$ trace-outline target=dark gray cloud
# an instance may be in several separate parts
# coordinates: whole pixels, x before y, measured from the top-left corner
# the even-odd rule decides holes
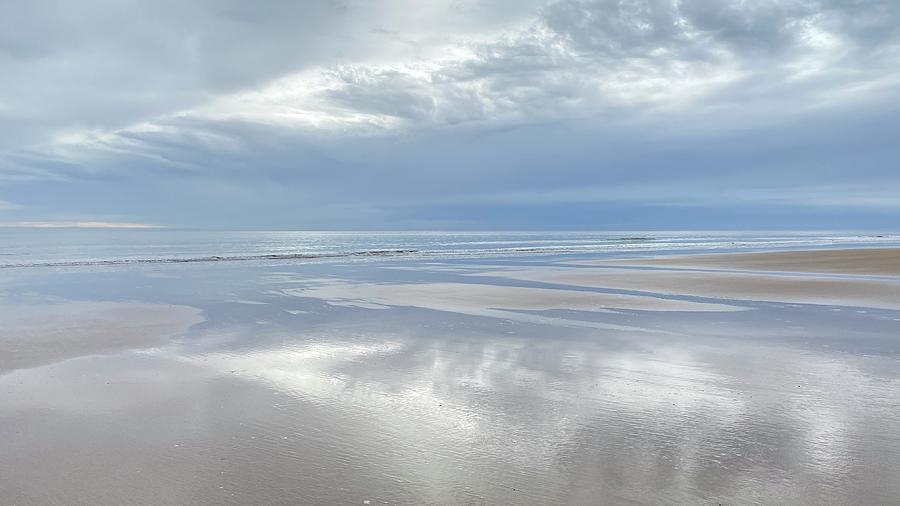
[[[446,1],[411,9],[411,2],[322,2],[251,5],[241,2],[31,4],[14,8],[0,26],[0,70],[17,78],[0,83],[0,158],[0,221],[33,219],[116,220],[195,226],[354,228],[455,227],[689,227],[767,226],[777,217],[779,226],[886,226],[900,215],[890,191],[900,189],[895,132],[900,130],[896,105],[900,80],[900,3],[885,1],[659,1],[563,0],[546,3]]]

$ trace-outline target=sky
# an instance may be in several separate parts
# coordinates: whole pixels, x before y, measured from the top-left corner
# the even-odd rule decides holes
[[[248,2],[241,0],[40,0],[0,4],[0,226],[162,227],[244,229],[825,229],[900,230],[900,2],[893,0],[549,0],[323,0]]]

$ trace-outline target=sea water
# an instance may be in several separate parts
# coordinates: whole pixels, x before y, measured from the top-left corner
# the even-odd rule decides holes
[[[727,251],[749,249],[774,249],[840,246],[892,245],[900,244],[899,234],[795,231],[791,232],[677,231],[614,231],[441,232],[431,231],[376,232],[339,231],[228,231],[165,229],[44,229],[0,228],[0,268],[39,266],[68,266],[112,264],[235,261],[281,261],[364,260],[388,257],[504,256],[566,253]]]

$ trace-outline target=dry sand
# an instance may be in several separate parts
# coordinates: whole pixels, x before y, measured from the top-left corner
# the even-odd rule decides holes
[[[840,250],[739,254],[700,255],[582,262],[580,267],[555,267],[503,270],[475,274],[479,276],[499,276],[513,279],[590,287],[633,290],[668,294],[732,299],[867,307],[885,309],[900,309],[900,279],[840,278],[815,276],[811,274],[829,269],[831,273],[868,274],[893,272],[900,249],[881,249],[877,250]],[[695,268],[711,268],[727,266],[753,266],[783,274],[769,274],[761,272],[707,272],[695,270],[682,270],[686,265]],[[616,268],[620,267],[650,267],[654,269]]]
[[[791,251],[754,253],[688,255],[645,258],[577,262],[586,265],[634,265],[730,269],[782,272],[825,273],[894,276],[900,276],[900,248],[878,248],[876,249],[858,249]]]
[[[467,283],[436,283],[406,284],[337,283],[290,291],[295,295],[325,299],[335,304],[374,308],[385,306],[411,306],[470,314],[482,314],[491,310],[541,310],[564,309],[599,311],[615,309],[630,309],[654,311],[706,311],[711,312],[734,311],[744,309],[724,304],[665,299],[647,296],[612,294],[583,291]]]

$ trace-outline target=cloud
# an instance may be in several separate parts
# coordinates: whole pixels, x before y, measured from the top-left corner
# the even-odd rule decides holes
[[[4,75],[17,77],[0,83],[0,96],[16,99],[4,102],[3,138],[6,146],[39,140],[59,132],[112,128],[188,107],[214,94],[237,90],[326,57],[325,45],[315,43],[326,34],[327,27],[341,23],[341,9],[330,2],[274,2],[265,9],[253,9],[240,2],[158,2],[152,3],[97,1],[51,4],[41,3],[18,4],[3,11],[0,68]]]
[[[468,121],[517,124],[587,117],[622,108],[635,115],[657,107],[734,107],[754,99],[753,109],[766,113],[796,113],[830,100],[850,99],[861,90],[896,87],[900,82],[900,71],[889,69],[900,53],[897,39],[887,28],[900,19],[900,8],[891,3],[868,3],[851,9],[839,4],[799,2],[608,1],[561,0],[546,7],[525,26],[501,32],[488,39],[462,38],[432,42],[431,50],[441,56],[350,61],[331,66],[311,66],[249,90],[215,95],[201,104],[113,131],[87,132],[88,137],[125,136],[136,130],[166,127],[196,119],[243,120],[303,130],[331,129],[341,135],[357,132],[452,125]],[[251,66],[247,71],[264,84],[266,74]],[[63,142],[81,139],[77,134],[62,138]]]
[[[226,3],[136,5],[145,18],[132,37],[121,27],[101,36],[70,25],[93,10],[43,15],[30,6],[11,17],[22,21],[0,45],[6,57],[0,64],[21,77],[18,85],[0,84],[0,107],[7,149],[0,145],[0,186],[18,189],[26,207],[87,216],[157,216],[164,201],[169,222],[302,224],[322,227],[411,223],[411,214],[430,215],[429,206],[479,206],[494,198],[484,219],[501,226],[509,220],[496,206],[532,206],[531,212],[584,204],[703,206],[749,205],[863,208],[884,214],[896,211],[889,198],[865,198],[866,191],[900,184],[885,166],[897,153],[888,143],[900,78],[899,6],[896,2],[680,0],[509,2],[442,1],[427,4],[387,1],[277,3],[270,12]],[[46,88],[72,66],[78,67],[63,87]],[[59,31],[37,41],[25,27]],[[109,7],[106,17],[119,20],[126,16],[121,7]]]

